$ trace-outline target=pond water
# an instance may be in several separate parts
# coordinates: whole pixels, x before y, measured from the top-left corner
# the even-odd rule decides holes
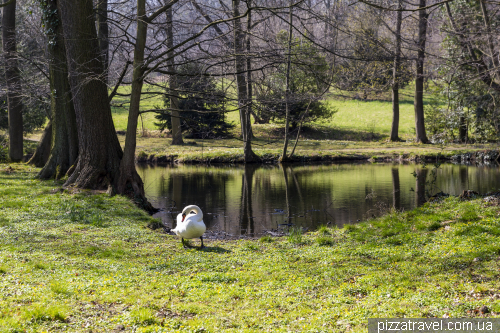
[[[138,166],[137,169],[145,184],[146,195],[155,207],[164,208],[154,216],[161,218],[165,226],[171,228],[175,227],[175,217],[186,205],[195,204],[202,209],[209,234],[224,237],[259,236],[268,232],[272,234],[284,232],[291,226],[300,227],[304,230],[311,230],[323,224],[341,226],[347,223],[355,223],[383,213],[392,207],[401,210],[409,210],[425,202],[425,183],[434,183],[434,193],[442,191],[456,196],[467,188],[482,193],[500,189],[500,169],[496,166],[475,166],[444,164],[437,170],[435,183],[433,182],[433,165],[423,169],[421,165],[403,164],[331,164],[333,165],[281,166],[277,165],[269,166],[256,165],[240,166],[195,166],[191,165],[169,166]]]

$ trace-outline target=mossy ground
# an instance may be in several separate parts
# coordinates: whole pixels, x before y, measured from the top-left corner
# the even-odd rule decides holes
[[[24,165],[3,165],[0,170],[0,332],[110,332],[117,330],[140,332],[366,332],[368,317],[464,317],[483,316],[476,310],[485,305],[492,311],[484,316],[499,316],[500,310],[500,207],[480,199],[464,202],[451,198],[408,212],[393,212],[383,217],[340,229],[321,227],[318,231],[303,235],[294,231],[289,237],[230,241],[206,240],[206,250],[183,249],[175,237],[145,227],[154,220],[121,196],[110,197],[85,191],[78,193],[60,192],[60,182],[36,180],[36,170]]]

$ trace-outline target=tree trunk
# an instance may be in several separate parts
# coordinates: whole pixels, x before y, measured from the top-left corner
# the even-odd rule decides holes
[[[2,28],[2,40],[5,65],[5,72],[8,107],[9,157],[11,161],[18,162],[22,160],[23,156],[23,121],[22,114],[23,106],[21,98],[22,94],[21,85],[21,80],[18,65],[16,43],[16,0],[3,7]],[[11,0],[3,0],[4,5]]]
[[[108,83],[109,75],[109,42],[108,11],[108,0],[98,0],[97,7],[97,29],[100,51],[101,55],[101,59],[104,69],[103,79],[105,83]]]
[[[279,160],[282,163],[288,161],[287,151],[289,131],[290,113],[289,99],[290,95],[290,79],[291,57],[291,46],[293,34],[293,30],[292,19],[293,19],[292,12],[292,2],[290,2],[289,9],[289,25],[288,46],[287,50],[288,54],[287,56],[286,79],[285,102],[285,135],[283,149],[282,154]]]
[[[394,63],[393,73],[392,92],[392,106],[393,116],[391,130],[390,141],[400,141],[399,134],[399,71],[400,67],[401,47],[401,41],[402,7],[402,0],[398,0],[398,8],[396,26],[396,43]]]
[[[102,80],[103,67],[99,57],[100,52],[95,25],[91,0],[65,0],[57,3],[61,14],[68,65],[69,81],[74,103],[78,131],[79,147],[79,154],[78,161],[74,170],[66,182],[65,187],[70,185],[80,188],[111,190],[117,181],[123,152],[120,146],[113,123],[106,85]],[[134,199],[137,204],[146,209],[152,208],[145,198],[142,181],[134,168],[131,176],[127,180],[131,186],[126,186],[124,191],[116,191],[120,194],[126,194]],[[123,184],[127,173],[123,173],[120,178]],[[127,128],[127,138],[130,142],[129,133],[132,128]]]
[[[467,143],[468,141],[468,125],[466,119],[464,115],[461,115],[459,118],[459,141],[462,143]]]
[[[170,74],[169,77],[169,88],[171,113],[172,133],[172,145],[180,145],[184,144],[182,136],[181,122],[179,108],[177,92],[177,76]],[[173,50],[167,54],[168,61],[167,59],[167,70],[171,73],[175,72],[175,63],[173,47],[174,46],[173,37],[173,23],[172,6],[166,12],[167,26],[166,24],[167,45],[167,49]]]
[[[252,73],[251,58],[250,54],[251,50],[251,36],[250,32],[251,32],[252,23],[251,8],[252,4],[251,0],[247,0],[248,15],[247,16],[247,26],[246,33],[247,31],[246,40],[246,60],[247,82],[246,80],[247,88],[247,97],[248,103],[246,112],[250,115],[253,115],[254,120],[258,118],[252,110],[253,106],[253,98]],[[254,138],[252,128],[253,127],[249,126],[250,133],[249,134],[251,138]]]
[[[420,0],[419,5],[420,10],[419,13],[418,48],[417,54],[416,71],[414,103],[416,136],[416,142],[429,143],[426,133],[424,119],[423,93],[424,89],[424,66],[426,42],[426,34],[427,30],[428,14],[424,8],[426,7],[426,0]]]
[[[234,41],[235,63],[235,67],[237,86],[238,102],[238,106],[240,113],[240,118],[242,134],[242,138],[244,142],[244,159],[245,163],[253,162],[257,161],[258,158],[252,150],[251,143],[250,127],[251,127],[250,119],[248,109],[245,105],[248,101],[247,88],[245,73],[246,63],[243,55],[244,49],[243,45],[244,39],[244,34],[242,30],[240,18],[234,19]],[[240,0],[232,0],[233,12],[233,17],[240,17],[239,7]]]
[[[120,166],[119,176],[115,183],[117,192],[122,194],[133,195],[134,199],[138,205],[149,211],[153,211],[154,209],[144,196],[144,185],[135,168],[135,157],[137,128],[141,96],[144,77],[144,55],[146,43],[148,26],[146,12],[146,0],[137,0],[137,23],[136,40],[135,44],[131,95],[126,135],[124,151]]]
[[[45,179],[53,178],[58,179],[62,178],[76,161],[78,154],[78,139],[76,123],[76,117],[70,90],[68,79],[68,74],[66,56],[66,52],[63,39],[60,13],[57,9],[57,0],[48,0],[43,11],[45,13],[51,13],[46,15],[45,20],[47,31],[49,31],[48,38],[50,42],[48,47],[49,59],[49,70],[51,97],[51,114],[52,124],[50,154],[48,159],[39,173],[38,177]]]
[[[50,121],[45,128],[39,143],[35,152],[28,162],[28,163],[37,167],[43,167],[46,163],[50,155],[52,138],[52,121]]]

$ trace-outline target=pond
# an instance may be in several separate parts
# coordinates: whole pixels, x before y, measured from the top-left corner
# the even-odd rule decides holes
[[[208,233],[215,237],[226,237],[259,236],[266,233],[279,234],[291,227],[299,227],[303,230],[312,230],[321,225],[332,225],[341,226],[347,223],[355,223],[384,213],[393,207],[398,210],[409,210],[425,202],[426,189],[435,193],[441,191],[455,196],[468,189],[483,193],[500,189],[500,169],[496,166],[478,166],[443,164],[436,171],[432,165],[425,167],[413,164],[367,164],[300,165],[284,166],[277,165],[215,166],[181,165],[177,166],[138,166],[137,169],[145,184],[146,195],[155,207],[163,208],[155,216],[161,218],[164,225],[170,228],[175,227],[175,217],[186,205],[195,204],[202,208]],[[433,176],[434,170],[436,174],[435,181]]]

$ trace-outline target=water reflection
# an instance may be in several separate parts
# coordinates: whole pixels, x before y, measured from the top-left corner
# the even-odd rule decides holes
[[[292,226],[314,228],[321,224],[342,225],[375,216],[391,207],[408,210],[425,202],[426,192],[426,182],[432,180],[430,168],[423,168],[417,165],[369,164],[341,164],[339,165],[283,166],[187,166],[159,167],[139,166],[138,171],[145,183],[146,195],[155,206],[165,208],[159,215],[166,226],[174,227],[176,214],[186,205],[195,204],[201,207],[204,213],[204,220],[209,230],[234,236],[262,234],[269,230],[280,230]],[[499,171],[498,167],[451,165],[441,165],[437,173],[436,190],[456,195],[465,189],[471,189],[483,193],[500,188]]]

